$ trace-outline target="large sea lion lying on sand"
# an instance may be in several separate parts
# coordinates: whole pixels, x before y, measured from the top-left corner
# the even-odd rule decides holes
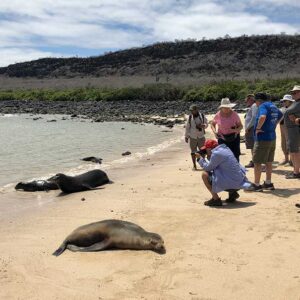
[[[159,253],[165,253],[164,242],[160,235],[146,231],[138,225],[126,221],[116,220],[106,220],[82,226],[76,229],[68,236],[57,250],[52,255],[58,256],[68,249],[72,251],[80,251],[84,252],[97,251],[114,248],[119,249],[148,250],[152,250]]]
[[[56,183],[47,181],[48,180],[35,180],[37,181],[25,182],[19,182],[15,187],[16,190],[22,190],[31,192],[38,191],[44,191],[55,190],[59,189],[58,185]]]
[[[83,174],[75,176],[68,176],[64,174],[59,173],[49,179],[50,182],[56,183],[63,192],[66,193],[81,192],[79,191],[89,190],[97,187],[111,182],[105,172],[101,170],[93,170]]]

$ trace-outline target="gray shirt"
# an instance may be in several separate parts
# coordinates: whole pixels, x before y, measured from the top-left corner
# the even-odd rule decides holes
[[[284,114],[284,123],[287,128],[294,128],[299,126],[293,122],[289,119],[289,115],[295,115],[296,118],[300,118],[300,101],[295,101],[291,106],[287,108]]]

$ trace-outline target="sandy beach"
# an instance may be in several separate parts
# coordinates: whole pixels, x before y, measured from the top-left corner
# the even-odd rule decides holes
[[[275,167],[273,177],[276,191],[259,193],[242,193],[239,202],[218,208],[205,207],[202,203],[210,197],[201,180],[201,172],[192,171],[188,146],[183,141],[163,151],[125,166],[111,170],[110,176],[115,183],[97,190],[57,197],[58,192],[26,194],[23,199],[31,197],[38,199],[51,196],[55,200],[33,210],[28,210],[18,217],[11,215],[0,221],[0,299],[200,299],[204,300],[213,299],[300,299],[300,261],[299,257],[300,235],[300,217],[294,204],[299,202],[300,180],[286,180],[283,175],[292,168],[284,166]],[[108,251],[89,253],[73,253],[68,250],[59,257],[53,257],[52,253],[72,230],[84,224],[110,218],[131,221],[150,231],[159,233],[165,240],[167,252],[164,256],[148,251]],[[249,163],[250,154],[242,143],[241,164]],[[276,162],[283,159],[278,138]],[[253,170],[249,169],[248,178],[253,180]],[[0,194],[0,200],[6,200],[7,194]],[[222,199],[226,199],[227,193],[221,193]]]

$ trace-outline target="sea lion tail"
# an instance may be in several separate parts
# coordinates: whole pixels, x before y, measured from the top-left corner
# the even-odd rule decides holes
[[[65,242],[64,241],[56,251],[52,253],[52,255],[57,256],[61,255],[65,250],[67,246],[67,243]]]

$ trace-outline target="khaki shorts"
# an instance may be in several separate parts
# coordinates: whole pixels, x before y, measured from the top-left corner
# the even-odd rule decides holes
[[[252,159],[254,163],[262,164],[275,161],[274,160],[275,151],[276,145],[276,140],[272,140],[274,141],[255,141],[253,151],[253,159]]]
[[[190,138],[190,146],[191,152],[195,152],[199,150],[200,150],[201,147],[204,146],[205,140],[204,136],[203,138],[198,138],[196,139]]]

